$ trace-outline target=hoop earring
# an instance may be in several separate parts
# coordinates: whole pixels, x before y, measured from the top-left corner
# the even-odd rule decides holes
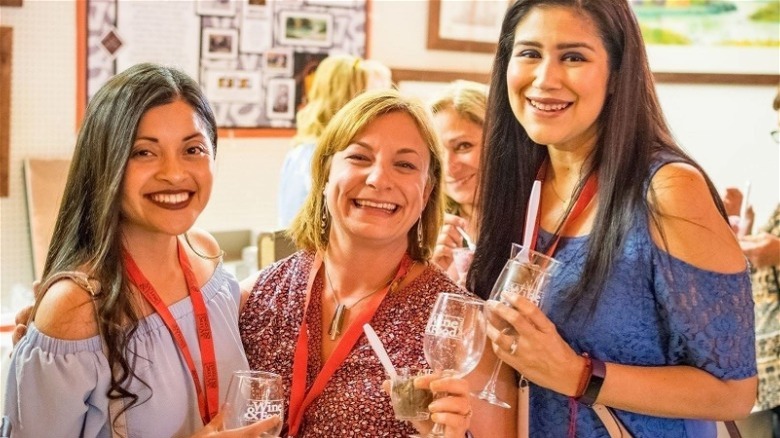
[[[418,219],[417,234],[418,246],[419,248],[423,248],[423,231],[422,218],[420,217],[419,221]]]
[[[327,204],[323,198],[322,210],[320,226],[321,228],[320,232],[323,237],[326,233],[326,229],[328,224],[328,213]]]

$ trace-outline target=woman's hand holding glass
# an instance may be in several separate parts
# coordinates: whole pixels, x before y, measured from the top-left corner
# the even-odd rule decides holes
[[[440,230],[432,258],[432,262],[434,263],[444,271],[448,272],[453,262],[453,250],[463,246],[463,238],[456,228],[464,228],[468,225],[465,220],[458,216],[450,214],[444,214],[444,224]]]
[[[277,416],[273,416],[249,425],[235,429],[228,430],[224,430],[224,412],[221,412],[216,416],[200,431],[190,438],[225,438],[264,437],[267,432],[275,430],[281,427],[281,419]]]
[[[428,410],[430,414],[430,419],[423,421],[412,421],[413,426],[424,436],[429,435],[437,423],[444,429],[444,437],[463,438],[470,424],[472,410],[469,395],[469,386],[467,381],[463,378],[450,375],[446,373],[439,372],[418,377],[414,382],[415,388],[426,388],[440,396],[428,405]]]
[[[575,395],[586,360],[578,355],[558,333],[557,328],[535,304],[518,294],[505,293],[503,299],[508,305],[493,300],[485,304],[493,314],[511,327],[512,335],[508,334],[488,323],[487,335],[492,342],[493,349],[498,358],[521,373],[526,378],[538,385],[566,395]]]

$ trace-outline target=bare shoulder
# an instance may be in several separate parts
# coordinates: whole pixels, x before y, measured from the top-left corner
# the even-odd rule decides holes
[[[703,174],[693,166],[685,163],[670,163],[661,167],[653,177],[651,183],[652,189],[648,195],[648,201],[657,211],[658,226],[651,225],[654,239],[658,245],[674,256],[702,269],[725,273],[739,272],[745,269],[745,260],[740,250],[736,239],[727,223],[718,210],[713,196],[710,192]]]
[[[95,317],[95,311],[91,295],[74,281],[68,279],[64,279],[54,283],[45,293],[37,310],[34,320],[37,329],[49,337],[66,340],[78,340],[90,338],[98,334],[98,329]]]

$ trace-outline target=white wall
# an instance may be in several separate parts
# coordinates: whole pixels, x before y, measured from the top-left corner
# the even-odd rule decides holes
[[[0,300],[3,312],[9,309],[13,287],[28,287],[33,279],[20,161],[26,156],[67,156],[71,153],[75,137],[76,56],[75,7],[73,0],[61,1],[26,0],[21,8],[0,7],[0,24],[14,27],[14,41],[11,136],[11,195],[0,200]],[[777,125],[771,104],[776,88],[769,86],[662,85],[658,87],[661,100],[674,133],[685,148],[701,161],[718,185],[741,185],[749,178],[753,183],[755,208],[759,219],[763,221],[780,198],[778,146],[773,143],[767,133]],[[266,229],[275,226],[277,179],[282,160],[289,143],[285,138],[239,139],[222,138],[220,142],[216,186],[210,205],[197,224],[212,231],[247,228]],[[490,69],[492,58],[488,55],[426,50],[427,1],[380,1],[372,2],[370,41],[372,57],[398,68],[484,72]]]

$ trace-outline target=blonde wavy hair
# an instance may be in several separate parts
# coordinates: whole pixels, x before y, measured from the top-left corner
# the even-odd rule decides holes
[[[330,220],[328,220],[323,234],[321,218],[325,202],[324,189],[328,180],[333,156],[348,147],[359,133],[380,116],[397,112],[408,114],[414,121],[430,153],[430,161],[427,184],[431,191],[421,216],[423,230],[422,245],[417,239],[417,223],[408,232],[408,253],[414,260],[425,261],[432,255],[438,233],[443,221],[444,205],[442,163],[442,153],[438,137],[431,123],[430,114],[422,103],[416,99],[405,96],[394,90],[376,90],[363,93],[346,104],[333,118],[324,131],[317,145],[312,158],[312,188],[303,206],[289,228],[289,234],[298,248],[310,250],[324,250],[328,244]]]
[[[428,104],[431,111],[434,114],[450,109],[454,110],[459,116],[476,124],[484,128],[485,120],[487,109],[488,87],[483,84],[471,81],[463,80],[456,80],[451,83],[439,94],[432,99]],[[462,212],[460,204],[448,196],[446,196],[446,208],[447,212],[458,215]]]
[[[296,144],[315,141],[321,136],[327,124],[340,108],[356,96],[365,91],[368,85],[370,75],[389,70],[382,64],[376,61],[368,61],[356,56],[344,54],[340,55],[331,55],[322,60],[317,68],[310,88],[307,95],[307,103],[296,115],[297,132],[293,140]]]

